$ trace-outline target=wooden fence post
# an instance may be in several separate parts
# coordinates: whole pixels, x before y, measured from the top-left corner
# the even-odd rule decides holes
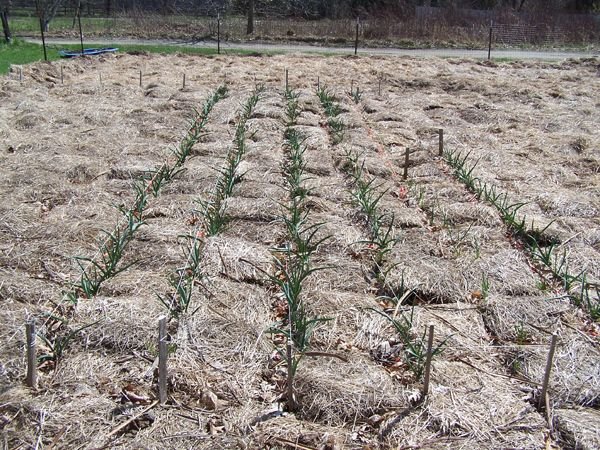
[[[159,348],[159,363],[158,367],[159,371],[159,400],[161,405],[167,402],[167,380],[168,376],[167,369],[167,360],[168,354],[166,326],[167,322],[167,318],[163,316],[164,317],[159,318],[159,340],[158,344]]]
[[[434,332],[434,325],[429,325],[429,332],[426,357],[424,379],[423,392],[423,396],[427,396],[429,392],[430,374],[431,365],[432,357],[432,351]]]
[[[32,319],[26,323],[26,343],[27,347],[26,351],[27,357],[27,369],[26,384],[30,387],[35,388],[37,384],[37,360],[36,356],[35,329],[35,323]]]
[[[540,410],[544,408],[550,377],[553,361],[557,340],[557,335],[553,334],[551,338],[549,351],[546,364],[542,386],[542,391],[538,403],[538,407]]]

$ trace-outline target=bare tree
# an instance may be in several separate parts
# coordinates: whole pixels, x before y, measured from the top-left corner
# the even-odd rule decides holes
[[[12,41],[12,36],[10,31],[9,22],[9,13],[11,5],[11,0],[5,0],[0,3],[0,20],[1,20],[5,38],[6,42],[9,43]]]
[[[247,28],[246,32],[248,35],[253,34],[254,30],[254,16],[255,4],[254,0],[248,0],[247,15]]]
[[[36,0],[36,11],[45,32],[47,32],[49,24],[56,14],[59,8],[65,0]]]

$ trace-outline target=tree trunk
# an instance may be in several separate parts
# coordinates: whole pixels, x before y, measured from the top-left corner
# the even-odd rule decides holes
[[[254,33],[254,0],[248,0],[248,13],[247,30],[247,34],[249,35]]]
[[[12,37],[9,26],[8,17],[8,12],[5,10],[1,11],[0,12],[0,18],[2,23],[5,39],[8,44],[12,41]]]

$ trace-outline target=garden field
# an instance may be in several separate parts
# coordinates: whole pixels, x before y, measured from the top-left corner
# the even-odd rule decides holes
[[[0,82],[0,419],[4,448],[399,449],[600,448],[600,60],[592,59],[542,63],[374,57],[148,55],[143,52],[14,67]],[[28,387],[26,324],[35,324],[35,387]],[[159,340],[159,320],[166,316],[166,336]],[[167,380],[166,398],[159,395],[160,381]],[[166,368],[159,359],[160,349],[167,352]]]

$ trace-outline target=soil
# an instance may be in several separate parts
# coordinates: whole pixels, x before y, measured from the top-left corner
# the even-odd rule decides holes
[[[0,420],[6,448],[287,448],[291,449],[386,448],[599,448],[597,421],[600,398],[599,327],[586,310],[570,302],[560,283],[543,273],[508,230],[495,208],[470,193],[438,154],[438,129],[443,128],[446,148],[468,154],[476,175],[524,206],[518,211],[560,246],[572,273],[586,272],[588,283],[600,284],[600,83],[598,59],[500,63],[435,58],[278,56],[246,57],[115,55],[25,66],[0,80],[0,338]],[[311,350],[343,357],[304,357],[294,382],[299,409],[290,413],[284,400],[285,368],[270,330],[277,323],[279,294],[267,276],[276,273],[273,249],[287,243],[282,208],[288,198],[283,175],[285,116],[284,81],[286,68],[302,109],[297,127],[304,137],[310,221],[322,224],[317,235],[327,237],[313,257],[318,270],[306,280],[302,296],[312,315],[331,319],[316,328]],[[209,198],[233,138],[241,109],[256,84],[266,88],[247,125],[251,136],[240,172],[244,175],[227,203],[228,224],[218,236],[203,238],[204,278],[194,293],[189,313],[169,320],[169,396],[166,405],[156,405],[158,317],[169,313],[156,297],[169,291],[168,275],[186,263],[182,236],[194,231],[200,200]],[[106,230],[113,230],[122,218],[118,207],[132,204],[136,177],[161,165],[185,135],[191,115],[220,84],[228,84],[228,96],[211,111],[205,133],[177,177],[149,201],[142,226],[126,249],[122,265],[134,264],[102,285],[99,294],[68,309],[61,298],[81,274],[75,257],[96,258]],[[365,220],[353,199],[351,183],[344,169],[347,151],[357,152],[383,195],[380,206],[392,219],[397,242],[388,256],[386,292],[374,279]],[[443,350],[433,358],[428,396],[402,356],[405,348],[383,313],[411,319],[415,342],[434,324],[434,344]],[[38,356],[49,351],[42,337],[74,331],[59,361],[40,363],[37,389],[25,388],[25,322],[36,322]],[[317,81],[337,96],[346,128],[341,143],[333,143],[316,91]],[[558,334],[546,409],[537,407],[552,333]],[[411,292],[397,307],[381,296]],[[402,175],[406,148],[411,151],[407,180]],[[352,85],[363,93],[357,104],[348,93]]]

